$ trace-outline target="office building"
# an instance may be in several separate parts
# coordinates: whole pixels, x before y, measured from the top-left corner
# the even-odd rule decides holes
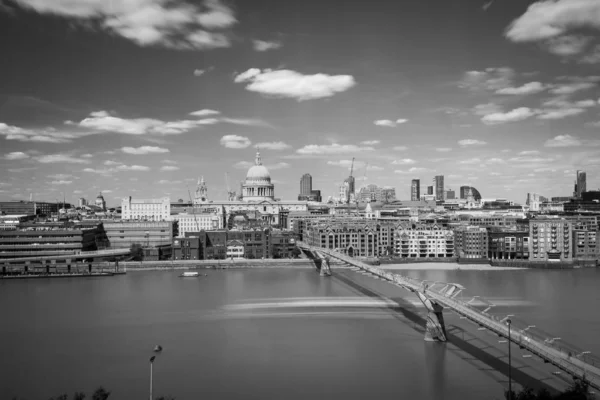
[[[436,199],[438,201],[443,201],[444,199],[444,177],[445,176],[441,175],[439,176],[435,176],[433,180]]]
[[[530,236],[527,225],[521,225],[521,226],[509,228],[501,227],[493,227],[488,229],[488,258],[492,260],[526,260],[530,258]]]
[[[109,247],[114,248],[130,248],[134,243],[143,247],[152,247],[169,246],[172,244],[173,230],[173,222],[169,221],[156,222],[128,221],[123,221],[119,222],[104,222],[103,224]]]
[[[78,205],[80,208],[88,205],[88,201],[84,198],[79,198],[79,203]]]
[[[420,199],[420,179],[413,179],[411,183],[411,201],[419,201]]]
[[[587,172],[578,170],[576,173],[576,178],[574,192],[574,197],[578,198],[582,198],[582,194],[586,192],[587,191],[586,186],[586,173]]]
[[[380,187],[374,184],[369,184],[368,186],[362,187],[356,197],[359,201],[363,202],[372,201],[383,202],[387,203],[396,200],[395,188],[389,187]]]
[[[331,220],[321,221],[310,224],[304,232],[303,237],[304,241],[309,245],[322,247],[339,251],[352,257],[374,257],[378,255],[378,233],[376,228],[376,224],[363,221],[349,219],[345,220],[335,221]]]
[[[481,201],[482,197],[479,191],[475,188],[471,186],[461,186],[459,191],[460,193],[460,199],[467,199],[470,191],[471,195],[472,193],[473,201],[477,202]]]
[[[434,186],[428,186],[427,189],[427,195],[434,195]]]
[[[225,216],[223,207],[218,207],[206,206],[191,209],[189,213],[181,213],[172,215],[171,218],[173,221],[177,221],[176,227],[177,227],[175,236],[179,238],[187,236],[187,233],[194,232],[199,232],[203,230],[214,230],[223,229],[225,225]]]
[[[486,228],[475,226],[461,226],[454,229],[454,241],[456,254],[459,258],[474,259],[478,259],[487,258],[488,254],[488,232]]]
[[[456,195],[454,190],[450,189],[449,189],[446,191],[446,195],[445,199],[448,200],[454,200],[456,199]]]
[[[573,258],[572,249],[572,223],[563,218],[537,218],[529,220],[530,246],[530,261],[571,261]]]
[[[310,174],[306,173],[301,177],[300,184],[300,195],[310,195],[312,191],[312,177]]]
[[[395,253],[401,257],[406,258],[441,258],[454,257],[454,234],[452,230],[446,229],[437,224],[412,224],[405,226],[399,227],[394,231],[395,238],[394,242],[395,246]]]

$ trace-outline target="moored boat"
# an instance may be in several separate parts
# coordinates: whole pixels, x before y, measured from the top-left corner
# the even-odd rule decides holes
[[[187,272],[184,272],[180,275],[178,276],[183,277],[199,277],[199,272],[185,271]]]

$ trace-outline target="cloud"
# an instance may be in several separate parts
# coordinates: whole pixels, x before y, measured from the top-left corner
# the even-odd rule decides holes
[[[85,26],[95,26],[133,42],[140,46],[160,46],[173,49],[186,50],[201,50],[231,46],[228,38],[223,32],[213,32],[213,30],[228,28],[237,22],[232,10],[218,0],[204,0],[201,8],[188,2],[174,2],[159,0],[116,1],[96,0],[77,1],[67,0],[41,1],[37,0],[17,0],[17,4],[43,14],[55,15],[68,18]]]
[[[185,133],[195,128],[205,125],[215,124],[219,121],[213,118],[209,119],[165,121],[149,118],[138,118],[128,119],[114,116],[105,111],[91,112],[89,116],[78,123],[67,121],[66,123],[71,125],[75,124],[81,127],[106,132],[134,135],[143,135],[147,134],[164,135],[172,135]]]
[[[586,64],[596,64],[600,63],[600,45],[596,45],[593,49],[590,50],[587,54],[582,56],[579,60],[579,63]]]
[[[408,170],[395,170],[394,173],[399,174],[413,174],[430,171],[430,170],[426,168],[414,167],[413,167]]]
[[[436,148],[435,150],[439,152],[448,152],[452,151],[452,148],[444,147],[440,147],[442,148]]]
[[[246,148],[251,145],[251,141],[247,137],[236,135],[224,135],[220,140],[220,144],[226,148],[239,149]]]
[[[127,154],[137,155],[158,154],[168,153],[169,151],[168,149],[154,146],[142,146],[137,148],[131,147],[121,147],[121,151]]]
[[[289,168],[291,164],[284,162],[279,162],[281,163],[271,164],[265,165],[266,168],[270,170],[276,170],[280,169]],[[255,165],[253,162],[244,161],[240,161],[233,165],[234,168],[239,169],[246,170]]]
[[[548,39],[544,46],[550,53],[560,56],[567,57],[577,55],[583,52],[593,38],[587,36],[571,35],[565,35],[554,38]]]
[[[327,145],[307,145],[297,150],[296,153],[304,155],[320,155],[339,154],[343,154],[358,153],[364,151],[374,151],[374,148],[368,146],[342,145],[335,143]]]
[[[539,93],[545,90],[547,88],[541,83],[536,81],[534,82],[530,82],[523,85],[519,87],[509,87],[497,90],[496,92],[497,94],[514,95],[523,95],[534,94]]]
[[[23,152],[11,152],[6,154],[5,154],[4,158],[7,160],[17,160],[26,159],[30,157],[29,155]]]
[[[329,75],[321,73],[310,75],[305,75],[292,70],[273,70],[269,69],[261,70],[256,68],[252,68],[234,77],[234,82],[239,83],[248,83],[245,88],[249,91],[260,93],[264,95],[283,98],[293,98],[299,101],[330,97],[338,93],[346,91],[355,85],[355,79],[350,75]]]
[[[283,142],[279,141],[280,142],[263,142],[255,144],[254,148],[273,150],[283,150],[291,148],[291,146]]]
[[[415,160],[408,158],[404,159],[401,159],[392,161],[391,165],[406,165],[415,164],[416,162]]]
[[[27,129],[10,125],[0,122],[0,136],[5,136],[6,140],[15,140],[23,142],[54,143],[67,143],[80,136],[86,135],[88,133],[71,133],[57,130],[53,128],[45,128]]]
[[[537,117],[538,119],[549,120],[562,119],[566,117],[578,115],[586,111],[582,108],[564,108],[566,109],[544,110],[540,113]]]
[[[378,120],[374,121],[374,124],[378,126],[391,127],[395,127],[400,124],[406,123],[409,120],[405,119],[397,119],[396,121],[388,120]]]
[[[572,147],[581,146],[582,142],[577,138],[567,134],[565,135],[559,135],[551,139],[547,140],[544,144],[545,147]]]
[[[353,163],[353,160],[345,159],[341,160],[335,161],[328,161],[327,164],[329,165],[347,168],[348,169],[350,169]],[[354,166],[355,170],[365,167],[365,163],[361,161],[354,161]]]
[[[165,165],[167,166],[162,166],[160,169],[160,171],[176,171],[180,169],[179,167],[171,165]]]
[[[600,29],[600,3],[596,0],[557,0],[553,1],[548,0],[536,2],[530,5],[525,13],[511,23],[505,32],[505,36],[510,40],[514,42],[523,42],[536,41],[553,38],[563,34],[572,29],[587,28],[591,28]]]
[[[462,147],[481,146],[486,144],[488,144],[484,141],[473,139],[462,139],[464,140],[459,140],[457,143]]]
[[[553,84],[551,89],[549,91],[550,93],[562,95],[567,95],[575,93],[579,91],[587,90],[596,87],[600,80],[600,76],[575,77],[569,76],[564,76],[557,79],[568,82],[566,83]]]
[[[380,140],[366,140],[368,141],[363,141],[359,143],[362,145],[370,146],[380,144]]]
[[[281,43],[277,41],[271,41],[253,40],[253,47],[255,51],[264,52],[269,50],[273,50],[278,49],[282,47]]]
[[[475,115],[484,116],[490,114],[501,112],[502,112],[502,108],[498,105],[494,103],[487,103],[483,104],[479,104],[473,107],[472,111]]]
[[[76,177],[70,174],[51,174],[53,175],[48,175],[48,178],[51,178],[57,180],[65,180],[69,178],[76,178]]]
[[[209,109],[201,109],[201,110],[190,112],[189,115],[200,117],[204,117],[213,115],[217,115],[221,113],[220,112],[215,110]]]
[[[199,69],[195,69],[193,72],[193,75],[198,77],[203,75],[206,71],[206,70]]]
[[[150,168],[146,166],[134,165],[128,165],[120,164],[115,167],[102,169],[88,168],[83,169],[83,172],[94,173],[102,175],[109,175],[116,172],[133,171],[138,171],[145,172],[150,170]]]
[[[406,146],[395,146],[394,145],[393,150],[398,151],[404,151],[408,150],[408,147]]]
[[[112,160],[108,160],[103,163],[103,164],[107,166],[112,166],[119,165],[123,164],[121,162],[117,162]]]
[[[526,151],[522,151],[517,154],[522,156],[526,155],[538,155],[540,152],[537,150],[528,150]]]
[[[173,160],[170,160],[167,159],[160,161],[165,164],[177,164],[177,162]]]
[[[50,154],[48,155],[38,156],[34,158],[41,163],[63,163],[84,164],[89,164],[91,161],[84,159],[76,158],[66,154]]]
[[[264,127],[268,127],[272,128],[273,126],[270,124],[266,122],[259,119],[245,118],[224,118],[226,117],[218,119],[218,121],[237,125],[254,126]]]
[[[68,185],[72,183],[72,181],[66,180],[55,180],[50,182],[52,183],[50,184],[57,185]]]
[[[481,118],[482,122],[488,125],[498,124],[503,123],[510,122],[514,122],[524,120],[534,115],[535,115],[535,111],[527,107],[521,107],[505,113],[500,112],[486,115]]]
[[[473,91],[481,91],[485,90],[494,91],[512,86],[513,80],[516,74],[512,68],[506,67],[501,67],[499,68],[488,68],[482,71],[467,71],[459,82],[457,86]]]
[[[477,164],[481,163],[481,159],[479,158],[470,158],[472,159],[468,159],[459,161],[459,164],[463,164],[468,165]]]

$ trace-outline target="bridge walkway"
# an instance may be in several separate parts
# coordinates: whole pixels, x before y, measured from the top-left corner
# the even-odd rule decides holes
[[[423,293],[443,306],[487,329],[501,337],[508,339],[508,327],[505,323],[505,319],[501,319],[473,308],[468,303],[454,298],[456,292],[446,296],[443,292],[434,290],[429,288],[428,282],[400,275],[387,272],[381,269],[361,262],[355,259],[333,250],[309,245],[303,242],[297,241],[296,245],[302,249],[325,254],[354,266],[393,283],[410,291]],[[600,365],[597,360],[591,357],[592,363],[587,362],[578,357],[555,348],[546,342],[527,334],[525,330],[519,330],[511,329],[511,342],[526,350],[574,377],[583,380],[596,390],[600,390]]]

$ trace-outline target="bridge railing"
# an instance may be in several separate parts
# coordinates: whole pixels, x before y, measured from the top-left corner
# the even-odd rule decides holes
[[[520,320],[511,317],[511,342],[515,343],[533,353],[552,362],[563,370],[583,376],[596,388],[600,388],[600,359],[591,354],[545,332]],[[410,290],[426,291],[432,297],[448,308],[452,309],[491,331],[503,337],[508,337],[508,327],[505,322],[506,318],[477,309],[482,305],[472,304],[446,295],[439,290],[428,290],[427,287],[432,283],[405,276],[388,272],[361,262],[348,256],[329,249],[318,248],[299,242],[298,246],[323,252],[380,276]],[[483,304],[489,312],[491,302],[483,300]]]

